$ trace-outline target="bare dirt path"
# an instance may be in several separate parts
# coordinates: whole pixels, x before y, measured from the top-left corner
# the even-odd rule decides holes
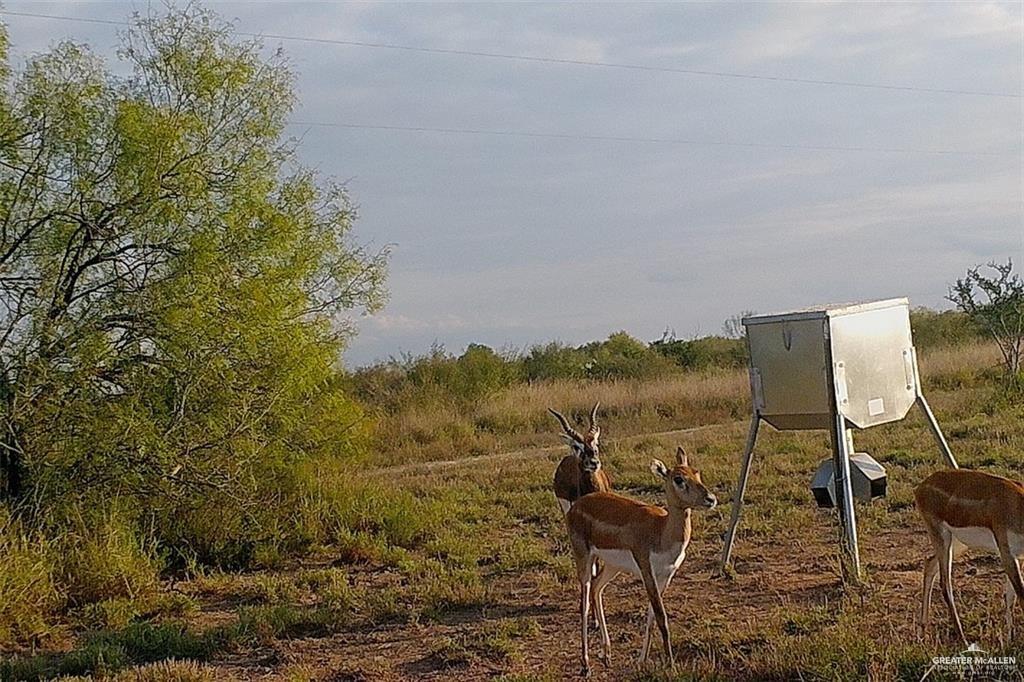
[[[481,464],[509,459],[536,457],[566,448],[564,444],[560,443],[555,445],[530,447],[509,451],[467,457],[456,459],[419,462],[374,468],[364,472],[368,475],[384,473],[393,474],[421,474],[452,467]],[[607,439],[607,443],[622,444],[638,441],[645,438],[665,438],[721,428],[730,427],[746,423],[742,421],[730,421],[668,431],[643,433]]]

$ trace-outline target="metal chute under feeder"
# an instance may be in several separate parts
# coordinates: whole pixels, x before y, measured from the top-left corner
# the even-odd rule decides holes
[[[855,453],[850,456],[850,479],[853,498],[866,502],[886,496],[887,480],[885,468],[866,453]],[[833,508],[837,506],[837,497],[835,489],[834,460],[830,458],[822,462],[812,479],[811,491],[819,508]]]
[[[861,573],[853,497],[870,498],[884,493],[885,471],[869,456],[853,451],[852,430],[903,420],[915,403],[920,407],[946,463],[956,469],[957,464],[922,392],[916,354],[912,341],[908,299],[900,298],[851,305],[825,306],[780,314],[751,316],[743,319],[749,352],[753,413],[722,559],[723,568],[729,565],[761,419],[780,430],[829,429],[832,445],[832,460],[821,467],[812,486],[819,504],[838,507],[843,533],[843,545],[854,579]]]

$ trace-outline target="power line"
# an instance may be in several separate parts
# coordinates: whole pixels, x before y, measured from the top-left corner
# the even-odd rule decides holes
[[[1022,93],[945,88],[826,79],[819,79],[783,76],[626,63],[583,60],[519,54],[438,48],[397,44],[266,33],[258,33],[238,31],[238,35],[257,38],[421,53],[482,58],[624,70],[679,74],[721,78],[831,86],[866,89],[1007,98],[1021,99]],[[120,26],[126,26],[129,22],[122,21],[0,10],[0,14],[12,16]]]
[[[999,157],[1017,155],[1012,152],[975,151],[964,150],[830,145],[815,145],[673,138],[619,136],[488,129],[385,125],[331,122],[303,121],[290,121],[288,125],[299,126],[367,130],[510,137],[652,144],[708,146],[843,152],[878,152],[885,153]]]
[[[914,148],[796,144],[606,135],[597,135],[508,130],[415,126],[379,125],[351,123],[311,121],[291,121],[288,125],[314,127],[402,132],[451,134],[608,142],[800,150],[807,151],[858,152],[974,156],[1005,156],[1013,153],[1007,152],[975,151],[950,149],[918,149]],[[957,90],[790,78],[668,68],[562,59],[405,46],[293,36],[237,32],[247,37],[276,39],[447,54],[502,58],[541,62],[682,73],[791,82],[941,93],[1003,97],[1020,97],[1010,93]],[[0,10],[0,14],[6,15],[118,26],[126,26],[129,22],[82,17],[74,17]]]

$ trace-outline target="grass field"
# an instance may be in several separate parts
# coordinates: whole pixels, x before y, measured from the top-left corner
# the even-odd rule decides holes
[[[565,382],[512,388],[466,410],[416,409],[390,416],[382,424],[379,452],[368,465],[321,484],[352,492],[333,512],[346,531],[337,545],[317,548],[308,559],[245,575],[192,571],[162,585],[159,607],[149,614],[115,600],[96,605],[75,624],[0,664],[1,679],[43,679],[59,675],[116,674],[118,680],[282,679],[293,680],[457,679],[552,680],[574,676],[578,670],[577,591],[562,520],[549,488],[552,469],[564,453],[546,406],[581,414],[596,400],[602,401],[603,459],[618,491],[660,502],[660,485],[647,470],[652,457],[666,458],[682,443],[723,505],[696,517],[691,551],[666,596],[678,667],[672,679],[921,679],[933,656],[959,652],[940,601],[934,607],[932,639],[915,636],[915,613],[927,543],[913,507],[912,488],[939,464],[939,454],[920,416],[856,435],[857,445],[887,466],[889,497],[858,508],[865,586],[845,590],[840,580],[835,514],[815,509],[808,488],[810,477],[829,449],[826,433],[762,431],[730,579],[714,578],[747,426],[747,378],[742,371],[681,376],[663,380],[582,385]],[[983,344],[931,352],[922,359],[927,394],[961,464],[1019,478],[1024,460],[1024,409],[1019,398],[1003,395],[995,378],[996,350]],[[979,558],[959,562],[954,579],[967,633],[991,653],[1020,654],[1019,644],[1003,642],[1001,579],[995,561]],[[632,664],[640,643],[644,596],[638,581],[620,576],[605,595],[614,654],[611,668],[594,667],[595,679],[667,679],[659,666],[637,671]]]

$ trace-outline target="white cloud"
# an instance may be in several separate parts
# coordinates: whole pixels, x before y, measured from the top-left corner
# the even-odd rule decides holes
[[[475,340],[498,346],[557,338],[578,343],[622,328],[649,339],[671,325],[681,334],[717,331],[723,318],[738,310],[798,307],[816,302],[905,293],[921,303],[940,304],[947,283],[975,263],[1014,254],[1022,264],[1020,197],[1021,112],[1019,99],[900,92],[549,64],[294,42],[282,43],[297,69],[302,120],[518,130],[854,147],[933,148],[1009,152],[1010,158],[814,151],[451,135],[315,128],[305,134],[299,152],[304,162],[346,179],[360,208],[357,239],[399,245],[392,265],[390,305],[382,314],[362,319],[351,357],[363,362],[404,349],[421,352],[436,338],[454,347]],[[824,79],[1012,92],[1020,90],[1021,6],[1014,3],[535,4],[236,3],[211,5],[249,31],[481,51]],[[56,36],[76,35],[112,57],[115,27],[6,17],[15,55],[44,49]],[[11,3],[9,9],[119,20],[133,9],[132,3]]]
[[[1021,27],[1020,9],[1008,3],[907,3],[858,4],[804,3],[796,10],[790,5],[773,5],[768,17],[757,25],[737,32],[730,41],[732,57],[738,65],[752,65],[801,57],[822,58],[831,61],[885,51],[889,60],[924,54],[923,50],[952,39],[979,39],[1009,46],[1019,43]]]
[[[416,318],[400,314],[380,313],[364,317],[361,322],[361,326],[365,326],[368,330],[385,332],[394,331],[404,332],[413,331],[435,331],[440,332],[467,328],[471,325],[468,321],[457,315],[449,314],[427,318]]]

